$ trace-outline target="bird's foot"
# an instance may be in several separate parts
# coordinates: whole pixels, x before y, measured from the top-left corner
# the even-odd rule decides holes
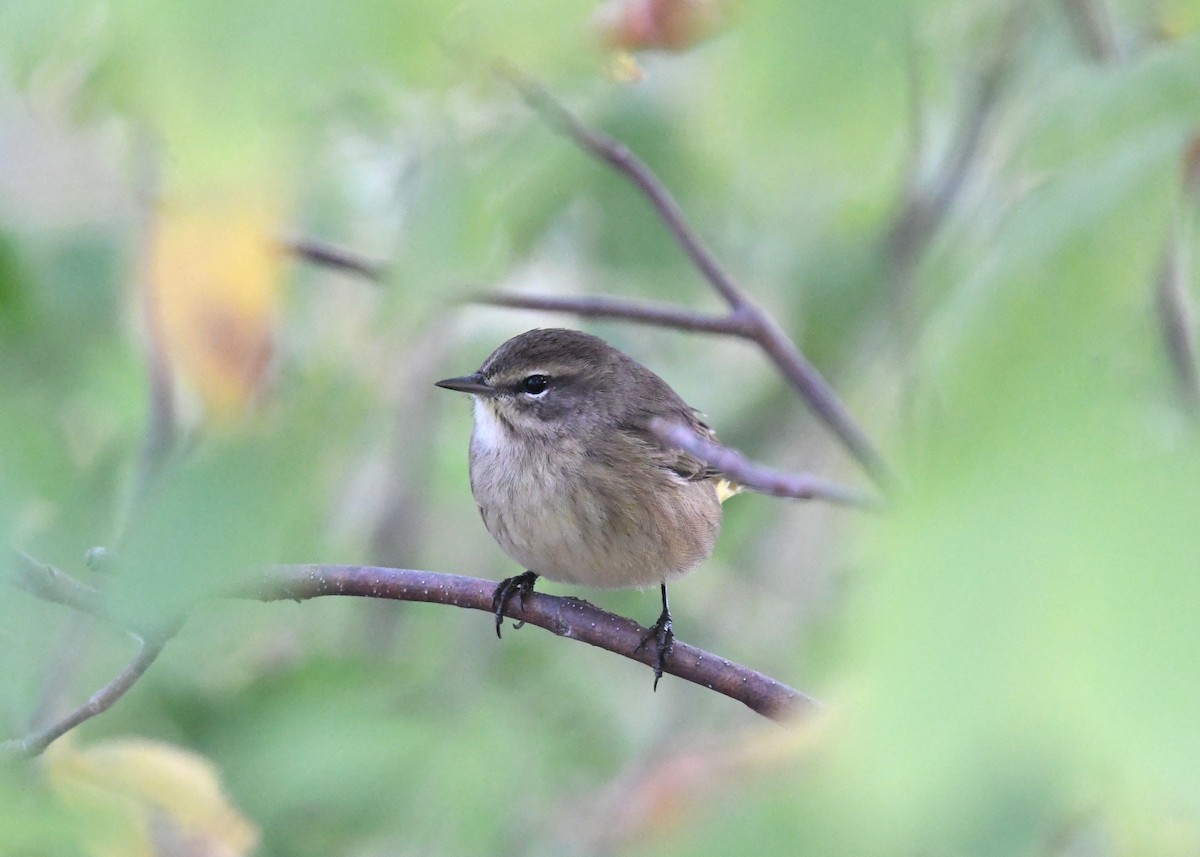
[[[673,649],[674,636],[671,614],[665,606],[658,619],[648,630],[641,640],[635,651],[639,651],[653,639],[656,643],[656,654],[654,666],[654,684],[653,688],[656,692],[657,685],[663,674],[664,666]]]
[[[495,618],[496,635],[501,638],[501,627],[504,617],[504,612],[509,602],[514,596],[518,596],[522,606],[526,595],[533,590],[538,574],[531,571],[527,571],[522,574],[507,578],[500,582],[493,593],[492,608]],[[518,629],[526,623],[522,620],[513,627]]]

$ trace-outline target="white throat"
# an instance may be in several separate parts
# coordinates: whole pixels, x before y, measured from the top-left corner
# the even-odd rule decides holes
[[[480,449],[493,450],[503,446],[507,438],[507,431],[505,427],[496,416],[491,408],[478,396],[473,397],[474,421],[473,441]]]

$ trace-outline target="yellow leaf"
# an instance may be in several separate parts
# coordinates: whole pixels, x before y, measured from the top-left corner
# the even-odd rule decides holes
[[[281,257],[272,237],[279,233],[279,207],[263,200],[231,194],[202,202],[178,203],[163,210],[155,224],[149,261],[150,317],[176,379],[197,396],[208,418],[225,423],[244,414],[263,391],[273,351],[274,331],[281,288]]]
[[[44,757],[49,783],[66,805],[81,815],[88,833],[84,848],[95,857],[147,857],[183,853],[213,857],[237,857],[251,853],[258,841],[259,831],[223,795],[218,772],[213,764],[202,756],[166,743],[140,739],[106,741],[81,750],[65,739],[51,746]]]

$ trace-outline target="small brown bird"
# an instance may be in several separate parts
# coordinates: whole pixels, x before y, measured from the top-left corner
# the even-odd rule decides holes
[[[498,636],[509,599],[531,591],[537,577],[598,588],[661,586],[662,613],[641,643],[656,639],[655,688],[671,652],[674,636],[665,585],[684,575],[712,553],[721,523],[720,475],[686,452],[664,448],[649,430],[655,416],[687,425],[704,439],[716,439],[710,427],[659,376],[595,336],[569,329],[534,329],[501,344],[475,374],[436,382],[437,386],[470,394],[474,401],[474,427],[470,447],[470,486],[486,527],[507,554],[528,570],[498,584],[493,601]]]

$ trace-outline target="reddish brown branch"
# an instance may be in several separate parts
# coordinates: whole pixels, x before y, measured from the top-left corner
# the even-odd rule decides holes
[[[614,168],[637,186],[653,207],[691,261],[730,308],[727,327],[715,332],[732,333],[736,327],[739,335],[756,342],[809,405],[815,414],[827,425],[874,480],[884,488],[894,481],[884,459],[818,370],[806,358],[772,318],[755,304],[722,266],[689,223],[678,203],[649,167],[620,142],[586,126],[541,85],[509,64],[500,64],[497,72],[512,84],[526,101],[546,122],[572,140],[578,147]],[[664,317],[661,307],[637,313],[628,303],[617,313],[591,313],[687,329],[697,329]],[[580,313],[580,307],[596,304],[596,298],[576,299],[573,307],[566,298],[559,310]]]

